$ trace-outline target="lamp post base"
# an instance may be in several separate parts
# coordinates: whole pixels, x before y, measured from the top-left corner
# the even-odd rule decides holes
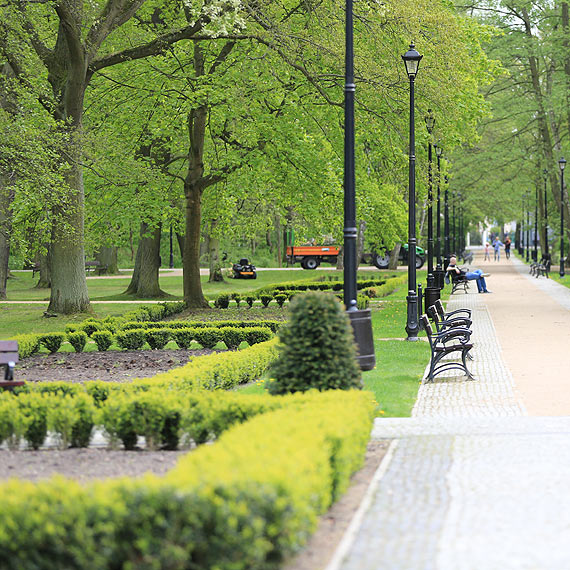
[[[409,291],[409,295],[406,297],[407,305],[407,323],[405,329],[408,335],[406,341],[418,341],[419,326],[418,313],[418,298],[415,291]]]

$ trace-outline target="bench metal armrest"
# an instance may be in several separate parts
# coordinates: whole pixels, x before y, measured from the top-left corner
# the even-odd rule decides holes
[[[442,327],[446,329],[459,327],[468,328],[472,325],[472,320],[465,317],[454,317],[454,318],[443,320],[439,322],[440,327]]]
[[[469,318],[471,317],[471,310],[469,309],[462,308],[453,311],[447,312],[445,314],[445,319],[447,320],[454,317],[456,315],[462,314],[466,314],[468,319]]]
[[[470,340],[470,338],[472,333],[473,332],[466,328],[458,327],[443,331],[434,336],[434,345],[439,343],[444,344],[450,340],[459,339],[462,344]]]

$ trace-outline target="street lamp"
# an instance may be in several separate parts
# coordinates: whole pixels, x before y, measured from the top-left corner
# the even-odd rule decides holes
[[[524,258],[524,224],[525,202],[525,195],[523,192],[522,197],[522,209],[520,225],[519,234],[519,244],[518,251],[520,256]]]
[[[428,307],[434,304],[440,297],[440,289],[437,285],[433,264],[434,249],[433,230],[433,215],[432,211],[433,195],[433,189],[432,146],[431,137],[433,129],[435,125],[435,118],[431,109],[428,109],[428,113],[425,119],[426,126],[429,134],[428,145],[428,252],[427,285],[424,292],[426,313]]]
[[[450,233],[449,216],[449,207],[448,184],[448,178],[446,174],[444,177],[445,188],[444,199],[444,253],[445,263],[448,264],[450,257],[450,238],[449,231]]]
[[[441,257],[441,207],[440,192],[441,170],[441,158],[443,154],[443,147],[439,144],[435,144],[438,171],[437,182],[437,199],[436,232],[436,246],[435,250],[436,256],[436,268],[434,272],[436,286],[441,290],[444,286],[444,281],[445,273],[442,268]]]
[[[538,185],[535,185],[535,213],[534,236],[534,242],[533,261],[538,262]]]
[[[547,191],[547,186],[548,170],[543,168],[544,184],[544,202],[543,206],[544,212],[544,234],[545,238],[543,246],[543,254],[548,256],[549,254],[548,226],[548,222]]]
[[[526,235],[526,262],[529,263],[530,251],[530,191],[528,190],[526,191],[527,201],[527,214]]]
[[[357,310],[357,266],[356,243],[357,236],[356,219],[355,174],[355,152],[354,105],[355,93],[354,70],[353,29],[353,0],[346,0],[346,16],[345,87],[344,170],[344,301],[353,330],[359,354],[357,358],[361,370],[372,370],[375,365],[375,359],[371,317],[370,309]]]
[[[563,157],[558,161],[558,165],[560,168],[560,277],[564,277],[564,169],[566,166],[566,162]]]
[[[422,56],[416,50],[412,42],[410,48],[402,57],[409,80],[410,88],[409,146],[409,207],[408,250],[408,284],[407,309],[407,321],[406,328],[408,341],[417,341],[419,329],[418,308],[418,302],[416,290],[416,234],[415,195],[415,134],[414,91],[415,81]]]

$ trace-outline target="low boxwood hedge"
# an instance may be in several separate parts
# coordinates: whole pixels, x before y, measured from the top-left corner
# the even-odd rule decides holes
[[[136,480],[128,478],[114,479],[83,485],[61,477],[34,484],[13,479],[0,486],[0,567],[7,570],[51,570],[55,568],[216,568],[222,570],[239,570],[249,568],[277,568],[282,560],[302,546],[316,526],[317,518],[346,488],[350,476],[362,463],[370,431],[374,404],[367,393],[359,392],[328,393],[265,399],[279,401],[281,408],[258,416],[225,432],[214,445],[202,446],[185,457],[164,477],[149,475]]]

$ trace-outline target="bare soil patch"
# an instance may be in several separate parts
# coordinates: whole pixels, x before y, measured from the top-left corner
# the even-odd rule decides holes
[[[93,380],[120,382],[128,382],[135,378],[149,377],[161,372],[182,366],[194,357],[210,354],[216,351],[206,349],[194,350],[152,350],[96,352],[40,354],[25,359],[16,366],[15,377],[32,382],[51,381],[83,382]]]
[[[150,472],[161,476],[174,467],[179,457],[190,451],[131,451],[89,448],[83,449],[53,450],[55,449],[15,451],[0,450],[0,480],[14,478],[36,482],[47,479],[56,474],[62,475],[82,483],[97,479],[103,479],[123,476],[136,478]]]

